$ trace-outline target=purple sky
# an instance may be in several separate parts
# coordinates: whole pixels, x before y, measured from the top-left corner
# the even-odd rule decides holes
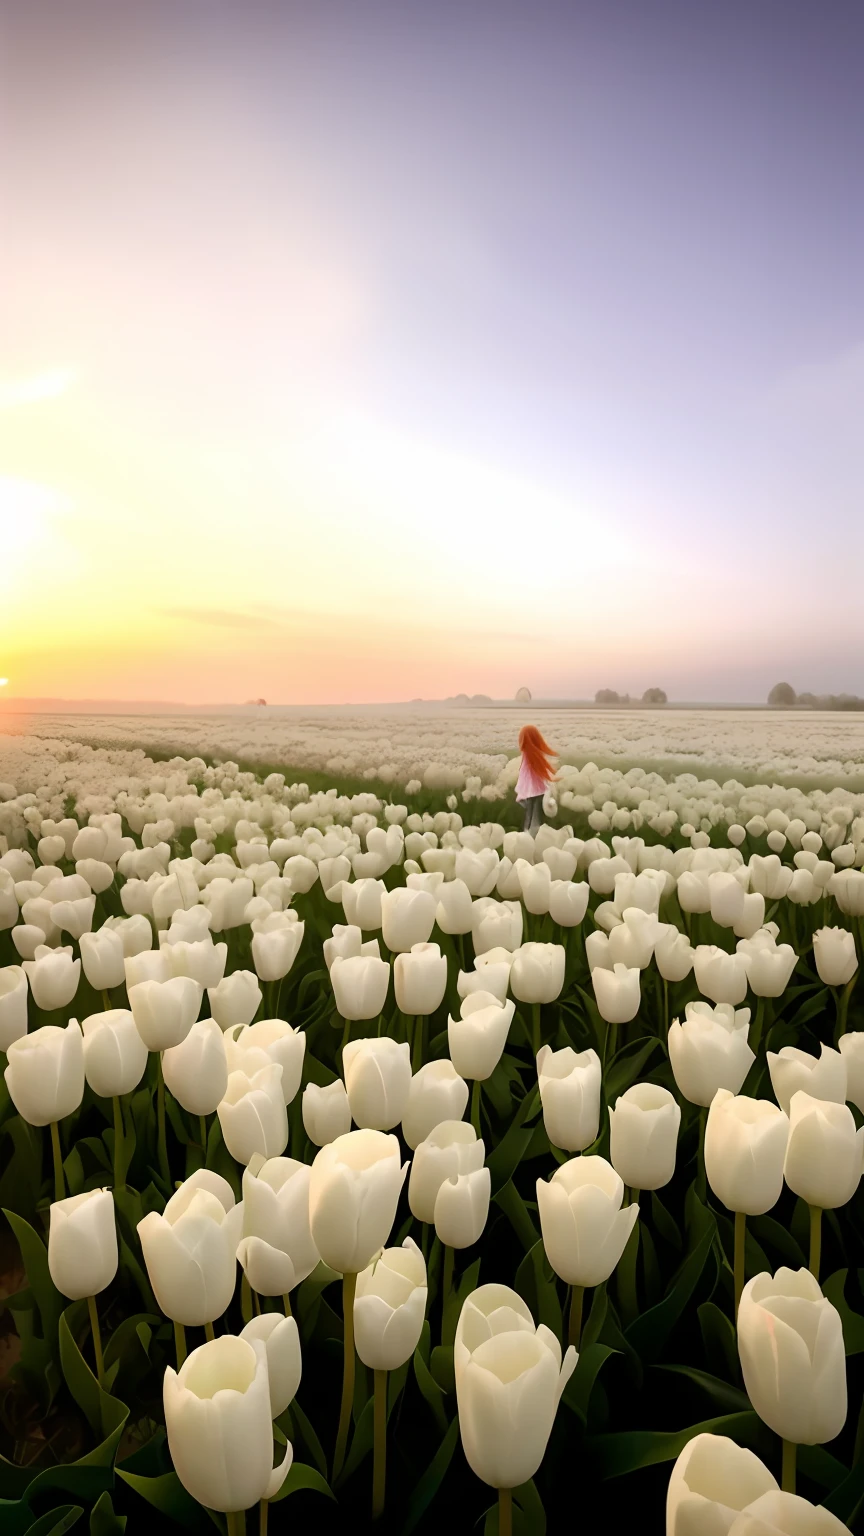
[[[418,571],[426,548],[452,539],[445,614],[479,603],[477,629],[502,635],[500,667],[481,648],[439,681],[417,636],[418,687],[369,659],[366,697],[467,688],[499,693],[526,680],[536,693],[583,694],[605,684],[636,691],[657,680],[676,698],[760,698],[780,674],[800,688],[864,691],[860,621],[864,515],[864,5],[850,1],[731,0],[727,3],[512,0],[149,0],[139,5],[108,0],[0,2],[1,169],[7,181],[4,378],[67,364],[79,377],[93,432],[128,433],[145,464],[166,453],[165,487],[172,498],[224,448],[259,470],[302,435],[323,434],[355,483],[369,471],[365,514],[335,486],[297,477],[284,505],[262,481],[258,503],[302,541],[310,522],[357,529],[350,570],[339,573],[339,539],[327,552],[336,583],[354,581],[359,616],[368,555],[370,605],[381,606],[373,576],[402,540],[408,570]],[[0,435],[0,473],[59,487],[77,509],[112,503],[117,523],[137,528],[147,509],[118,502],[118,486],[67,462],[60,439],[28,455]],[[441,495],[461,509],[436,521],[407,493],[414,444],[417,483],[439,454]],[[502,501],[458,484],[462,461],[522,488]],[[238,515],[216,490],[188,500],[187,522]],[[381,487],[388,443],[405,444],[404,478]],[[180,464],[181,441],[201,452]]]

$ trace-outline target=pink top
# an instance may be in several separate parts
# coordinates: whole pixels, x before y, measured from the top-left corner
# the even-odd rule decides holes
[[[538,776],[526,762],[523,756],[516,785],[516,800],[525,800],[533,796],[545,794],[549,781]]]

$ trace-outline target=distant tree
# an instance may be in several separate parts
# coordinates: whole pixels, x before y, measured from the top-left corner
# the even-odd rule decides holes
[[[642,696],[642,703],[648,705],[665,705],[668,701],[668,697],[666,693],[662,688],[656,687],[652,687],[645,690]]]
[[[621,701],[620,696],[617,691],[606,688],[597,691],[595,695],[595,703],[600,704],[619,704]]]
[[[772,687],[768,696],[768,706],[786,708],[795,706],[797,699],[795,691],[788,682],[780,682]]]

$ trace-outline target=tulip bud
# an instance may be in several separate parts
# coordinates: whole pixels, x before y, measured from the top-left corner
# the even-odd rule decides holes
[[[715,946],[700,945],[695,948],[694,959],[695,979],[700,991],[714,1003],[726,1003],[735,1007],[746,998],[748,979],[747,967],[744,955],[737,953],[733,955]]]
[[[462,1249],[478,1242],[484,1230],[488,1216],[491,1193],[491,1174],[489,1168],[483,1167],[472,1172],[455,1175],[443,1180],[436,1197],[434,1212],[436,1235],[444,1246]]]
[[[489,992],[477,991],[464,998],[458,1021],[448,1016],[448,1046],[454,1068],[463,1078],[484,1080],[491,1076],[503,1053],[515,1010],[515,1004],[511,999],[502,1006]]]
[[[344,882],[342,889],[342,903],[347,923],[368,932],[378,931],[382,925],[382,899],[387,893],[383,880],[375,878],[361,878],[352,883]]]
[[[81,960],[72,960],[71,949],[49,951],[37,950],[35,961],[25,961],[23,967],[28,979],[35,1004],[41,1010],[48,1012],[67,1007],[76,994],[81,972]]]
[[[122,937],[116,932],[103,928],[94,933],[89,932],[82,934],[79,945],[83,968],[88,981],[95,991],[102,991],[123,985],[125,980],[124,957]]]
[[[590,974],[598,1010],[605,1022],[615,1024],[628,1022],[636,1016],[641,1002],[640,973],[638,968],[628,968],[619,963],[610,969],[596,967]]]
[[[773,1091],[782,1109],[788,1116],[793,1095],[800,1089],[812,1097],[843,1104],[847,1096],[846,1066],[843,1055],[822,1043],[819,1059],[796,1047],[783,1047],[779,1053],[766,1052]]]
[[[166,1086],[184,1109],[197,1116],[205,1116],[215,1112],[227,1089],[228,1073],[223,1033],[213,1019],[206,1019],[194,1023],[185,1038],[177,1045],[165,1050],[162,1056],[162,1069]]]
[[[464,934],[471,931],[473,920],[473,898],[464,881],[460,879],[453,879],[438,888],[437,895],[436,921],[439,928],[444,934]]]
[[[669,1057],[676,1083],[682,1095],[692,1103],[706,1108],[711,1104],[718,1089],[723,1088],[734,1094],[738,1093],[756,1057],[747,1043],[750,1009],[735,1010],[728,1004],[711,1005],[703,1002],[686,1004],[684,1024],[676,1018],[670,1026],[668,1037]]]
[[[437,905],[436,899],[429,891],[415,890],[398,886],[381,897],[382,933],[384,942],[391,951],[408,952],[415,945],[428,943],[434,924]]]
[[[406,1042],[399,1043],[387,1036],[347,1042],[343,1050],[343,1069],[352,1117],[358,1126],[365,1129],[390,1130],[400,1122],[407,1107],[411,1076],[410,1048]]]
[[[447,983],[447,961],[437,944],[419,943],[413,946],[410,952],[398,954],[394,963],[394,985],[397,1005],[405,1014],[427,1016],[435,1012],[443,1000]]]
[[[8,1052],[13,1042],[22,1038],[27,1033],[27,979],[23,967],[15,965],[0,968],[0,1050]]]
[[[553,879],[550,887],[549,900],[549,912],[556,925],[566,928],[577,927],[583,920],[587,910],[590,893],[590,885],[585,881],[575,882],[563,879]]]
[[[302,1115],[304,1128],[310,1141],[319,1147],[330,1143],[351,1130],[351,1112],[346,1090],[342,1078],[338,1078],[324,1088],[310,1082],[304,1090],[302,1100]]]
[[[492,948],[503,948],[512,953],[522,944],[523,916],[521,903],[517,901],[507,901],[497,902],[489,898],[482,898],[474,902],[472,929],[473,944],[475,955],[479,956]]]
[[[810,1270],[781,1267],[773,1278],[763,1271],[744,1286],[738,1312],[738,1345],[745,1387],[751,1404],[761,1419],[776,1433],[793,1444],[819,1444],[836,1438],[845,1423],[847,1408],[846,1368],[842,1326],[838,1311],[824,1296]]]
[[[251,878],[241,877],[232,879],[217,877],[212,880],[201,893],[201,902],[210,910],[212,931],[220,933],[230,928],[240,926],[245,920],[245,909],[254,894],[254,886]]]
[[[130,1092],[137,1087],[147,1067],[148,1051],[137,1030],[131,1010],[114,1009],[91,1015],[82,1021],[84,1070],[87,1081],[94,1092],[101,1097],[118,1097]]]
[[[161,983],[172,978],[172,972],[167,947],[156,950],[142,950],[124,958],[124,964],[127,994],[131,988],[147,981]]]
[[[564,984],[566,952],[563,945],[557,944],[525,943],[514,953],[510,973],[510,988],[515,998],[522,1002],[533,1004],[547,1004],[556,1000],[560,994]]]
[[[310,1227],[312,1238],[324,1262],[341,1273],[357,1273],[367,1266],[375,1253],[386,1244],[394,1221],[400,1192],[409,1165],[400,1166],[399,1139],[376,1130],[361,1129],[343,1135],[321,1148],[313,1161],[309,1195]]]
[[[383,1010],[386,1000],[390,976],[390,968],[387,962],[374,957],[363,955],[346,959],[337,956],[332,963],[330,975],[337,1011],[345,1020],[361,1020],[378,1017]]]
[[[457,995],[463,1000],[473,993],[481,991],[492,994],[503,1006],[506,1002],[510,976],[511,958],[507,952],[502,950],[492,950],[486,954],[507,955],[507,959],[480,966],[477,962],[486,959],[486,956],[478,956],[475,962],[475,969],[470,972],[459,971],[457,978]]]
[[[675,929],[673,925],[669,925],[665,934],[659,937],[655,946],[654,955],[658,970],[662,978],[668,982],[679,982],[689,975],[694,963],[694,953],[688,936]]]
[[[293,1401],[300,1384],[302,1373],[302,1359],[298,1327],[293,1317],[286,1317],[278,1313],[262,1313],[251,1320],[242,1330],[239,1337],[252,1344],[257,1340],[265,1345],[271,1417],[277,1419]]]
[[[819,977],[826,985],[845,986],[856,972],[857,960],[854,936],[850,930],[836,927],[832,928],[823,927],[815,932],[813,938],[813,954]]]
[[[248,1025],[254,1018],[262,999],[261,989],[257,978],[252,971],[239,970],[225,976],[218,986],[208,988],[208,997],[213,1018],[225,1030],[239,1024]]]
[[[89,895],[81,898],[69,900],[54,900],[52,907],[52,917],[55,924],[60,930],[68,933],[72,939],[78,940],[91,930],[95,906],[95,896]]]
[[[790,1127],[784,1167],[784,1177],[790,1188],[810,1205],[822,1209],[834,1209],[849,1202],[858,1187],[864,1162],[864,1127],[856,1131],[854,1118],[848,1106],[812,1097],[801,1089],[792,1094],[789,1112]]]
[[[463,846],[457,854],[454,867],[455,877],[463,881],[474,898],[487,896],[494,886],[498,877],[499,861],[497,853],[491,847],[482,847],[476,850]]]
[[[466,1457],[474,1473],[494,1489],[517,1487],[535,1476],[545,1453],[560,1397],[577,1361],[576,1350],[570,1345],[562,1363],[560,1343],[544,1324],[535,1330],[529,1310],[516,1293],[499,1284],[478,1287],[463,1304],[456,1333],[454,1358],[459,1426]]]
[[[227,942],[214,944],[209,934],[204,938],[192,941],[180,939],[171,940],[172,930],[160,934],[160,952],[167,964],[167,976],[188,976],[203,988],[216,989],[223,980],[227,958]]]
[[[253,933],[251,943],[252,955],[258,977],[263,981],[281,980],[292,968],[303,939],[305,926],[301,921],[285,922],[285,914],[273,913],[271,918],[264,918],[262,927]]]
[[[216,1107],[224,1141],[230,1155],[243,1164],[248,1164],[256,1153],[268,1159],[280,1155],[286,1147],[289,1135],[286,1109],[282,1088],[282,1066],[274,1063],[257,1071],[250,1077],[240,1070],[229,1073],[225,1096]]]
[[[189,1354],[178,1374],[169,1366],[164,1377],[163,1396],[168,1445],[175,1470],[186,1491],[206,1508],[230,1512],[248,1508],[279,1493],[294,1457],[290,1443],[280,1465],[272,1469],[272,1416],[266,1343],[257,1337],[254,1341],[225,1335],[204,1344]]]
[[[284,1295],[308,1277],[319,1262],[319,1254],[310,1233],[309,1206],[310,1167],[291,1158],[277,1157],[265,1161],[255,1156],[243,1174],[244,1237],[238,1250],[238,1255],[253,1289],[264,1295]]]
[[[839,1041],[839,1048],[847,1073],[846,1099],[853,1104],[864,1114],[864,1031],[854,1031],[844,1034]],[[2,984],[2,973],[0,973],[0,984]]]
[[[763,1215],[775,1205],[782,1191],[784,1162],[790,1124],[784,1112],[768,1101],[736,1096],[720,1087],[711,1103],[707,1120],[704,1149],[706,1175],[713,1191],[728,1209],[751,1215]]]
[[[689,1440],[675,1463],[668,1486],[666,1506],[666,1536],[697,1536],[704,1531],[707,1536],[720,1536],[732,1529],[736,1512],[744,1510],[763,1495],[777,1490],[776,1480],[756,1455],[724,1436],[704,1432]]]
[[[72,1301],[97,1295],[109,1285],[117,1273],[119,1259],[113,1197],[110,1189],[97,1189],[52,1203],[50,1210],[48,1261],[51,1278],[57,1290]]]
[[[175,977],[163,982],[145,981],[128,988],[128,999],[137,1029],[148,1050],[161,1051],[178,1044],[185,1038],[196,1019],[201,1005],[202,990],[198,983],[187,977]]]
[[[848,1527],[822,1505],[814,1505],[798,1495],[778,1490],[763,1494],[746,1506],[729,1527],[729,1536],[846,1536]]]
[[[422,1333],[427,1301],[427,1278],[425,1261],[419,1248],[409,1236],[402,1246],[384,1249],[357,1277],[354,1307],[354,1332],[357,1354],[364,1365],[373,1370],[396,1370],[412,1357]]]
[[[329,972],[336,957],[348,958],[360,956],[362,948],[362,931],[358,926],[350,925],[334,925],[331,937],[323,941],[323,952],[325,962]]]
[[[777,946],[773,938],[765,943],[760,936],[767,932],[762,928],[751,940],[740,940],[737,948],[738,954],[744,957],[750,987],[757,997],[781,997],[786,990],[797,962],[797,954],[788,943]]]
[[[430,1223],[434,1221],[437,1196],[443,1184],[449,1179],[476,1172],[483,1168],[485,1156],[485,1146],[470,1124],[462,1121],[445,1121],[438,1124],[416,1148],[409,1183],[409,1203],[412,1213],[417,1219]]]
[[[602,1075],[600,1060],[593,1048],[577,1054],[570,1046],[554,1052],[549,1045],[543,1045],[537,1055],[537,1070],[545,1128],[551,1144],[567,1151],[581,1151],[597,1139],[599,1127],[601,1081]]]
[[[84,1090],[84,1058],[82,1033],[77,1021],[71,1019],[66,1027],[44,1026],[11,1042],[8,1047],[8,1063],[3,1076],[16,1109],[23,1119],[33,1126],[42,1126],[61,1120],[80,1106]]]
[[[207,1169],[200,1169],[184,1182],[170,1198],[161,1216],[152,1210],[137,1226],[148,1276],[161,1311],[170,1319],[188,1326],[201,1326],[214,1321],[225,1311],[233,1296],[236,1280],[236,1253],[243,1222],[243,1206],[235,1204],[232,1189],[225,1179]]]
[[[610,1155],[613,1166],[626,1185],[639,1190],[655,1190],[668,1183],[674,1175],[681,1110],[671,1093],[659,1085],[647,1082],[635,1084],[617,1099],[614,1108],[610,1107]]]
[[[546,1255],[555,1273],[569,1285],[594,1287],[608,1279],[620,1259],[639,1214],[639,1204],[632,1203],[622,1210],[624,1186],[621,1178],[604,1158],[596,1155],[571,1159],[559,1167],[548,1182],[537,1179],[536,1188],[543,1243]]]
[[[459,1076],[450,1060],[446,1058],[426,1063],[411,1079],[407,1107],[402,1119],[402,1133],[408,1147],[415,1150],[443,1121],[460,1121],[467,1106],[469,1095],[467,1083]]]

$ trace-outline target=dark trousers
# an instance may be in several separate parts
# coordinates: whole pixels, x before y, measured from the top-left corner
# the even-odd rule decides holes
[[[536,833],[543,821],[542,803],[543,795],[534,795],[519,803],[524,806],[525,810],[523,830]]]

